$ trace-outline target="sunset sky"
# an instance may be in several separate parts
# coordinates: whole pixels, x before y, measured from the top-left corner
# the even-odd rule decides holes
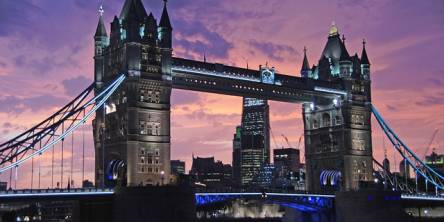
[[[306,0],[169,0],[168,5],[174,31],[174,56],[196,59],[202,59],[205,50],[208,61],[246,67],[247,60],[251,69],[267,62],[277,68],[278,72],[298,76],[302,61],[303,47],[307,46],[310,64],[317,63],[326,41],[331,23],[336,22],[340,33],[345,35],[349,54],[361,53],[363,37],[367,42],[367,50],[372,67],[372,89],[373,103],[401,137],[421,156],[435,128],[441,129],[433,145],[440,153],[444,151],[444,0],[414,0]],[[48,116],[72,99],[93,81],[93,37],[98,21],[98,7],[103,2],[108,33],[112,17],[119,14],[124,0],[0,0],[0,142],[6,141]],[[240,124],[241,112],[241,98],[179,90],[173,90],[172,101],[172,159],[187,160],[187,170],[191,165],[191,155],[202,156],[212,156],[226,163],[231,163],[232,140],[236,125]],[[271,125],[278,146],[286,145],[281,136],[285,133],[294,147],[303,131],[300,105],[270,102]],[[383,160],[382,136],[377,124],[373,120],[373,151],[376,159]],[[87,178],[93,179],[93,152],[91,128],[84,128],[87,133]],[[28,164],[19,169],[18,188],[29,187],[30,168]],[[162,0],[144,0],[145,8],[159,19],[162,6]],[[42,161],[42,187],[48,186],[50,156],[44,155]],[[80,156],[75,152],[75,180],[79,185],[81,164]],[[389,159],[393,162],[393,149],[386,142]],[[9,172],[0,176],[0,180],[9,181]],[[65,167],[69,171],[70,154],[68,152]]]

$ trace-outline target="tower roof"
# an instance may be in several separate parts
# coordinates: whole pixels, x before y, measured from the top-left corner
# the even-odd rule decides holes
[[[147,18],[147,14],[143,4],[141,0],[126,0],[124,4],[123,8],[120,15],[120,19],[124,19],[127,18],[130,14],[133,16],[135,16],[138,20],[142,21],[146,16]]]
[[[330,29],[328,37],[328,40],[322,53],[321,58],[324,56],[331,59],[337,62],[340,58],[342,50],[342,44],[343,44],[340,38],[337,26],[333,23]]]
[[[102,16],[100,16],[96,31],[95,36],[96,37],[107,37],[107,34],[105,26],[103,21]]]
[[[173,29],[172,28],[170,20],[168,13],[167,6],[167,0],[164,0],[164,5],[162,14],[159,26],[162,27]]]
[[[306,54],[307,50],[305,46],[304,48],[304,57],[302,66],[301,70],[310,70],[310,67],[308,59]]]
[[[343,34],[343,37],[341,47],[341,55],[339,61],[350,61],[350,56],[346,48],[345,43],[345,38]]]
[[[370,64],[367,54],[365,46],[366,45],[366,41],[364,39],[363,41],[363,48],[361,56],[361,64],[366,64],[370,65]]]

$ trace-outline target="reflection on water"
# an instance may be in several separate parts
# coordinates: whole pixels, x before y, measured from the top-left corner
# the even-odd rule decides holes
[[[202,211],[197,211],[197,216],[200,221],[205,221],[209,220],[214,221],[281,221],[281,219],[285,213],[285,209],[276,204],[269,203],[265,203],[261,201],[256,200],[252,201],[241,200],[237,200],[228,205],[223,206],[219,206],[218,209]],[[249,219],[256,219],[254,220],[248,220]],[[246,218],[247,220],[241,220]]]

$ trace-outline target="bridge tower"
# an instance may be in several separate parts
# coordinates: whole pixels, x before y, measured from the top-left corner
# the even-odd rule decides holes
[[[95,120],[93,122],[96,157],[96,186],[114,186],[118,184],[130,186],[136,186],[149,184],[158,185],[169,184],[170,176],[170,107],[171,85],[172,29],[167,10],[167,2],[165,1],[162,15],[159,26],[152,13],[148,15],[141,0],[126,0],[119,17],[115,16],[111,26],[110,39],[105,38],[106,32],[101,16],[96,35],[95,74],[96,90],[123,73],[127,75],[127,79],[124,83],[109,100],[104,109],[97,111]]]
[[[312,192],[344,190],[358,190],[366,183],[372,181],[372,163],[371,118],[371,93],[370,66],[365,47],[365,41],[360,59],[357,54],[350,56],[345,45],[345,38],[340,38],[336,25],[332,24],[327,43],[318,64],[309,71],[306,56],[301,72],[302,76],[307,78],[308,83],[312,79],[324,80],[327,84],[333,83],[340,84],[347,93],[332,100],[330,104],[318,104],[314,101],[303,105],[303,112],[305,137],[307,189]]]

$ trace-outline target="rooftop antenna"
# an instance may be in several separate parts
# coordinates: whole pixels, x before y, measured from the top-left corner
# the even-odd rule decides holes
[[[204,48],[204,57],[203,58],[205,64],[207,60],[206,59],[206,52]]]

